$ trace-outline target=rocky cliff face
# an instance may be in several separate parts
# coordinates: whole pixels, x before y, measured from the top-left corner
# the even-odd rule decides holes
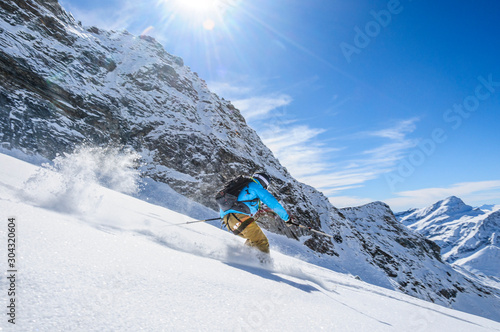
[[[142,155],[145,165],[143,169],[144,176],[168,185],[179,193],[205,205],[215,209],[214,192],[227,180],[239,174],[249,174],[258,170],[265,170],[273,176],[275,181],[274,189],[294,215],[316,227],[323,221],[331,224],[331,219],[343,219],[322,194],[292,178],[232,104],[209,91],[204,81],[183,64],[182,59],[169,54],[151,37],[136,37],[124,31],[104,31],[95,27],[83,28],[54,1],[20,1],[0,1],[1,14],[0,39],[0,106],[0,138],[3,147],[20,149],[28,153],[38,154],[51,159],[59,153],[70,152],[82,142],[93,145],[117,145],[131,147]],[[289,236],[301,235],[301,230],[294,230],[295,235],[279,221],[269,221],[266,227],[272,231],[284,233]],[[321,242],[322,251],[333,253],[333,245],[313,238],[305,244],[315,248]]]
[[[389,207],[380,203],[340,211],[331,205],[325,196],[310,186],[297,182],[278,161],[232,104],[209,91],[204,81],[183,64],[182,59],[167,53],[160,44],[150,37],[136,37],[124,31],[104,31],[95,27],[82,27],[54,1],[28,0],[0,1],[0,142],[5,149],[17,149],[51,159],[59,153],[70,152],[83,142],[92,145],[118,145],[134,149],[143,157],[143,175],[173,189],[179,193],[208,207],[215,208],[213,194],[225,181],[239,174],[248,174],[263,169],[274,178],[273,192],[300,222],[330,234],[333,238],[310,234],[300,229],[289,229],[279,220],[264,220],[266,229],[299,240],[316,252],[323,254],[325,266],[356,275],[370,282],[474,313],[474,301],[491,301],[492,310],[500,305],[489,289],[474,285],[441,261],[435,245],[397,223]]]

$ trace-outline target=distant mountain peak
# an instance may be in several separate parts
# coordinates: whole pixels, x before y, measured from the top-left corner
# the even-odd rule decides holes
[[[431,205],[425,208],[421,209],[416,209],[413,213],[407,214],[401,217],[401,221],[408,225],[409,224],[421,221],[421,220],[436,219],[440,219],[447,218],[453,216],[457,214],[465,213],[474,209],[463,202],[463,200],[455,196],[450,196]]]
[[[456,196],[451,196],[437,203],[441,203],[442,206],[466,206],[470,207],[463,202],[463,200]]]
[[[417,231],[440,246],[443,259],[451,264],[457,264],[474,273],[478,272],[489,276],[500,277],[500,273],[495,262],[498,250],[498,243],[497,236],[500,232],[500,210],[496,209],[494,205],[486,205],[480,208],[474,208],[466,204],[459,198],[455,196],[451,196],[425,208],[396,213],[396,218],[406,226]]]

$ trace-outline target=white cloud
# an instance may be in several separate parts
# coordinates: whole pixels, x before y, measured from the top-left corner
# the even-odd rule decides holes
[[[385,200],[386,203],[390,205],[393,210],[398,211],[405,210],[409,208],[418,208],[425,207],[450,196],[456,196],[461,198],[467,204],[474,205],[478,205],[486,203],[494,203],[500,201],[500,180],[495,180],[491,181],[467,182],[458,183],[446,188],[428,188],[410,191],[405,191],[396,193],[397,197]]]
[[[337,149],[326,147],[324,144],[317,140],[317,136],[325,131],[322,129],[314,129],[304,125],[294,125],[280,123],[269,126],[266,130],[259,133],[265,145],[269,147],[278,158],[283,165],[296,177],[300,179],[312,173],[320,172],[328,167],[323,157],[324,154],[333,152]]]
[[[408,139],[402,139],[394,142],[390,142],[386,144],[383,144],[373,149],[364,151],[362,154],[366,156],[365,161],[369,161],[371,165],[377,165],[378,168],[391,168],[395,165],[397,161],[402,160],[406,152],[417,145],[417,141]],[[387,170],[383,171],[386,172]]]
[[[393,126],[381,130],[359,134],[360,137],[377,137],[389,139],[389,142],[363,152],[363,154],[367,156],[371,164],[378,165],[379,168],[390,168],[394,167],[396,162],[403,159],[405,153],[418,144],[417,140],[407,138],[407,135],[413,132],[416,128],[415,122],[419,120],[416,118],[412,118],[412,119],[400,121]],[[388,171],[384,169],[384,172]]]
[[[375,136],[387,139],[390,142],[382,142],[379,146],[353,154],[350,158],[342,158],[338,155],[332,155],[332,151],[343,151],[346,155],[351,148],[344,148],[333,149],[325,144],[316,143],[312,145],[314,154],[313,163],[316,167],[308,168],[309,160],[297,160],[303,164],[300,168],[306,170],[306,172],[296,175],[299,179],[321,190],[328,196],[337,194],[342,191],[360,186],[365,182],[376,178],[382,174],[392,171],[399,161],[404,157],[406,152],[418,144],[416,140],[408,139],[406,135],[412,132],[415,128],[414,123],[416,119],[402,121],[394,126],[375,132],[366,132],[353,135],[353,139],[369,141],[371,137]],[[301,143],[306,150],[310,146],[310,142],[305,141]],[[293,166],[283,163],[291,169],[299,168],[298,164]],[[279,153],[277,153],[278,158],[282,159]]]
[[[240,83],[218,82],[213,81],[207,83],[211,91],[224,98],[230,100],[235,107],[239,110],[248,122],[255,120],[257,121],[269,118],[275,110],[288,105],[292,102],[292,97],[286,94],[275,94],[277,93],[260,94],[252,87],[239,84]],[[235,81],[244,81],[244,78],[240,78]]]
[[[252,97],[250,98],[233,100],[232,102],[236,108],[238,108],[246,119],[248,121],[258,118],[263,119],[268,117],[271,112],[276,109],[281,107],[286,106],[292,102],[292,98],[284,93],[279,95],[272,95]]]
[[[381,174],[392,171],[397,164],[404,156],[406,152],[418,143],[414,140],[409,139],[405,136],[415,129],[415,119],[402,121],[389,128],[374,132],[365,132],[352,135],[352,139],[369,141],[374,136],[387,139],[377,147],[355,153],[348,151],[354,149],[343,146],[332,146],[318,136],[327,131],[321,128],[311,128],[305,125],[282,123],[277,119],[276,124],[268,125],[268,129],[260,132],[263,142],[270,148],[280,161],[290,172],[295,178],[320,190],[327,196],[336,195],[340,192],[361,186],[367,181],[377,178]],[[348,153],[352,154],[350,158],[345,157]],[[362,199],[364,203],[369,199]]]
[[[415,122],[417,122],[419,118],[413,118],[401,121],[393,127],[380,130],[367,133],[369,135],[378,137],[387,138],[394,140],[398,140],[400,141],[405,140],[406,134],[413,132],[416,128]]]
[[[369,198],[363,198],[348,196],[337,196],[333,197],[330,197],[329,200],[332,204],[334,206],[338,208],[350,207],[354,207],[364,205],[374,201],[373,200]]]
[[[228,98],[232,100],[233,97],[238,96],[246,95],[252,92],[252,90],[250,87],[235,85],[237,84],[231,84],[227,82],[218,82],[212,81],[207,83],[210,90],[218,95],[223,98],[228,99]]]

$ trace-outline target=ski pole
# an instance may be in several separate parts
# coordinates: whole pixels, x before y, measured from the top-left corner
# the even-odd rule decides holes
[[[312,232],[327,236],[333,238],[333,236],[329,234],[328,234],[318,231],[311,227],[298,224],[290,220],[291,221],[285,221],[285,224],[290,224],[296,226],[300,228],[304,228],[309,230]],[[268,208],[264,208],[258,211],[263,211],[263,213],[268,213],[276,215],[278,214],[272,210]]]
[[[284,222],[286,223],[294,225],[299,227],[300,228],[308,229],[310,231],[326,236],[333,238],[333,236],[317,230],[311,227],[307,226],[292,222],[293,221],[287,221],[289,222]]]
[[[211,221],[219,220],[221,219],[219,216],[218,218],[214,218],[201,220],[195,220],[181,223],[175,224],[167,225],[164,227],[173,226],[177,226],[189,224],[202,222]]]
[[[326,236],[333,238],[333,236],[317,230],[311,227],[302,225],[297,223],[295,223],[290,220],[290,221],[284,223],[294,225],[300,228],[307,229],[310,231]],[[273,210],[266,208],[264,208],[258,211],[263,211],[264,213],[268,213],[272,214],[277,215]]]

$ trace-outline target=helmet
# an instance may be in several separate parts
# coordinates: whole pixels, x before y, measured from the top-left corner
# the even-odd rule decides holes
[[[259,181],[260,184],[266,189],[269,187],[271,180],[270,176],[267,174],[262,172],[258,172],[253,175],[252,178]]]

